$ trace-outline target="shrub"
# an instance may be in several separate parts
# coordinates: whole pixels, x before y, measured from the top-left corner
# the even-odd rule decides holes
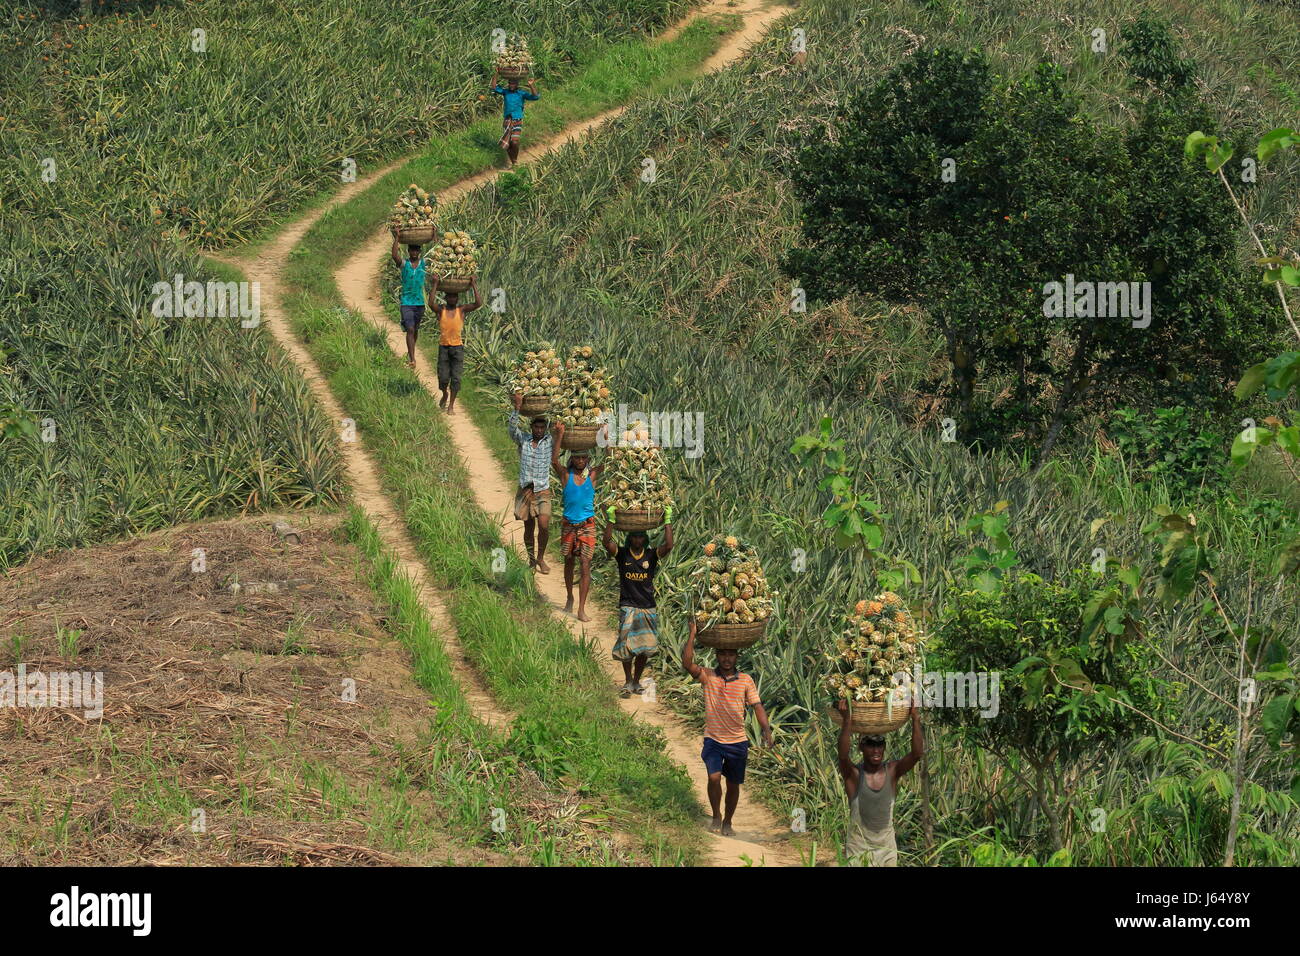
[[[1228,473],[1224,436],[1210,427],[1206,416],[1184,406],[1143,411],[1130,407],[1116,409],[1112,416],[1109,434],[1123,455],[1149,478],[1163,481],[1170,491],[1183,495],[1192,495],[1205,486],[1216,487],[1223,483]]]
[[[933,651],[926,670],[1000,674],[997,715],[985,718],[974,708],[944,706],[936,710],[937,720],[958,729],[964,739],[998,756],[1033,792],[1048,822],[1054,850],[1064,846],[1060,820],[1069,802],[1069,780],[1085,773],[1120,742],[1136,737],[1150,727],[1146,715],[1157,716],[1167,691],[1166,683],[1153,675],[1159,659],[1130,620],[1112,628],[1084,628],[1095,603],[1107,593],[1098,574],[1078,569],[1051,583],[1030,572],[1011,573],[992,594],[976,590],[955,592],[934,630]]]

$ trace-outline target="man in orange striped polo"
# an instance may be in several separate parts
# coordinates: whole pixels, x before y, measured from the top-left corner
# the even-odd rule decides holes
[[[692,615],[689,625],[689,636],[682,652],[683,668],[704,686],[706,717],[705,736],[701,755],[708,775],[708,793],[713,815],[711,830],[730,837],[733,833],[732,821],[745,775],[749,746],[744,720],[746,706],[752,706],[760,726],[764,745],[772,747],[772,736],[768,719],[752,677],[737,670],[738,651],[734,649],[715,649],[716,668],[706,668],[695,664],[696,621]],[[725,815],[719,811],[722,800],[722,779],[726,777]]]

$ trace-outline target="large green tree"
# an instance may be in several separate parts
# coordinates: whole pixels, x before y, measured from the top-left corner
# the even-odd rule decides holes
[[[1177,78],[1181,93],[1147,86],[1137,120],[1128,128],[1102,127],[1085,116],[1058,68],[1044,63],[1026,77],[998,79],[980,54],[938,49],[915,54],[843,110],[833,135],[821,134],[804,148],[792,179],[802,206],[802,240],[782,265],[814,298],[826,300],[857,292],[922,305],[945,344],[959,430],[968,440],[995,440],[1026,431],[1040,441],[1039,462],[1049,456],[1064,426],[1084,410],[1123,404],[1224,401],[1243,354],[1273,332],[1257,286],[1244,281],[1231,231],[1221,228],[1236,215],[1229,200],[1208,183],[1182,175],[1184,131],[1213,125]],[[1081,282],[1150,283],[1150,318],[1044,315],[1047,284],[1069,277]],[[996,401],[976,389],[983,377],[993,378],[1003,395]]]

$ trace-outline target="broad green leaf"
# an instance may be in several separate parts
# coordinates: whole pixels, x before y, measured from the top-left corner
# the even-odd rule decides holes
[[[1249,440],[1251,429],[1244,430],[1235,437],[1231,449],[1231,458],[1234,465],[1240,466],[1250,461],[1257,449],[1271,443],[1273,436],[1271,430],[1257,425],[1253,430],[1254,441]]]
[[[1296,136],[1293,130],[1284,127],[1275,129],[1261,137],[1257,150],[1257,155],[1261,163],[1265,162],[1278,151],[1300,143],[1300,137]]]
[[[1244,399],[1259,389],[1264,383],[1267,372],[1267,363],[1259,363],[1244,372],[1233,394],[1239,399]]]
[[[1278,446],[1289,455],[1300,457],[1300,426],[1293,425],[1277,430],[1276,435],[1276,441]]]
[[[1283,737],[1287,735],[1288,726],[1295,711],[1296,695],[1279,695],[1266,702],[1260,713],[1260,726],[1270,746],[1276,749],[1280,744]]]
[[[872,550],[876,550],[881,546],[883,539],[883,534],[881,528],[875,524],[865,524],[863,534],[867,547]]]
[[[1184,147],[1185,155],[1188,159],[1193,159],[1203,150],[1213,145],[1217,140],[1213,137],[1206,134],[1199,130],[1189,134],[1186,138]]]

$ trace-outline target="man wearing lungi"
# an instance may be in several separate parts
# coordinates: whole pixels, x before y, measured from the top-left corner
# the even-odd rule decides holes
[[[658,621],[653,582],[658,569],[658,562],[673,549],[672,507],[665,508],[664,541],[659,547],[650,546],[648,532],[634,531],[628,534],[624,546],[616,547],[613,539],[615,510],[612,504],[607,510],[608,521],[604,529],[603,544],[607,553],[615,559],[619,570],[620,593],[619,608],[619,633],[611,655],[622,664],[625,677],[622,696],[642,693],[641,677],[648,660],[658,649],[657,635]]]
[[[553,436],[548,433],[546,416],[539,415],[532,418],[529,432],[524,432],[520,425],[520,409],[522,402],[522,393],[515,393],[512,397],[514,408],[509,421],[509,434],[520,449],[520,471],[514,511],[516,518],[524,523],[524,541],[530,565],[537,573],[546,574],[551,570],[544,559],[549,538],[549,523],[552,509],[550,479]]]
[[[492,93],[503,98],[503,121],[504,131],[499,146],[508,153],[511,168],[517,163],[524,111],[524,102],[539,100],[534,81],[530,78],[527,90],[520,90],[518,79],[510,78],[506,87],[500,85],[498,76],[494,73]]]

